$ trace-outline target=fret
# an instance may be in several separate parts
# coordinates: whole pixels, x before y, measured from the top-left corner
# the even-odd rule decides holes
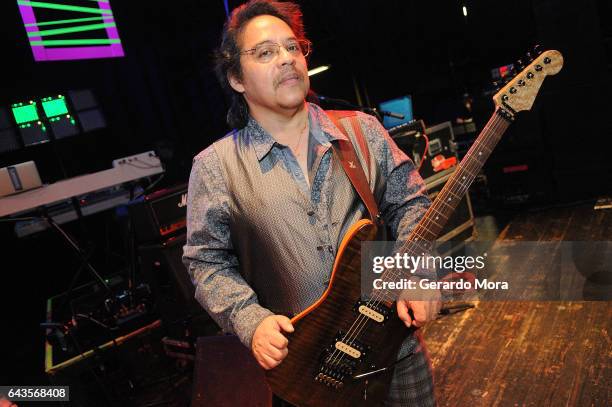
[[[427,239],[419,241],[408,241],[401,246],[403,247],[399,250],[403,253],[407,253],[410,255],[419,255],[418,251],[427,251],[431,250],[431,245],[433,241]],[[422,246],[425,244],[427,246]]]
[[[466,164],[465,166],[462,165],[459,171],[460,171],[464,172],[468,174],[467,177],[471,178],[475,178],[476,174],[472,173]],[[465,157],[463,161],[467,161],[465,159]],[[466,156],[467,158],[467,155]]]
[[[436,213],[435,219],[437,220],[440,218],[438,217],[443,217],[445,223],[448,219],[447,216],[443,213],[437,210],[437,209],[436,205],[432,205],[430,208],[431,211],[435,213]]]
[[[433,238],[435,240],[436,236],[426,229],[425,229],[419,224],[417,227],[413,232],[418,238],[418,240],[414,240],[409,243],[415,245],[414,241],[415,242],[419,241],[423,242],[427,242]],[[423,236],[420,232],[426,232],[431,235],[431,237],[427,237]]]
[[[433,229],[437,229],[435,227],[431,228],[428,226],[433,226],[434,222],[434,218],[430,216],[426,213],[421,222],[424,228],[427,224],[427,228],[426,228],[429,232],[429,234],[435,238],[437,231],[435,230],[431,230]]]
[[[389,292],[388,290],[384,290],[384,295],[383,297],[385,302],[395,302],[398,296],[397,293]]]
[[[453,186],[452,183],[446,192],[451,195],[456,199],[459,200],[464,196],[461,194],[459,194],[459,195],[452,192],[452,188]],[[451,181],[450,179],[449,181]]]
[[[418,229],[417,231],[418,225],[413,232],[416,236],[416,238],[412,241],[418,241],[419,239],[421,240],[425,240],[423,236],[420,234]]]
[[[468,178],[464,175],[460,175],[456,177],[456,184],[460,186],[461,188],[461,195],[462,195],[467,191],[473,180],[473,179],[468,180]]]
[[[397,299],[397,294],[394,295],[387,290],[381,290],[373,289],[371,293],[370,294],[370,300],[375,299],[373,298],[377,299],[374,301],[393,302]]]
[[[492,148],[489,148],[488,144],[487,144],[483,142],[479,147],[479,150],[485,150],[485,154],[489,155],[493,150]]]
[[[428,217],[427,219],[424,218],[423,222],[429,221],[430,222],[436,225],[436,227],[440,229],[441,230],[444,226],[444,224],[440,224],[435,221],[432,217]]]
[[[449,204],[447,199],[443,199],[445,200],[440,200],[440,204],[443,205],[444,205],[450,209],[449,213],[453,213],[452,212],[455,208],[455,206]]]
[[[453,181],[452,178],[449,182],[454,181],[453,182],[453,183],[449,189],[455,191],[456,195],[463,197],[468,189],[469,185],[466,185],[463,183],[458,179],[457,179]]]
[[[429,221],[428,219],[424,218],[423,218],[420,223],[419,225],[422,232],[418,234],[421,236],[421,241],[426,241],[427,239],[426,238],[421,235],[423,234],[428,234],[434,236],[435,236],[435,231],[431,230],[430,225],[426,225]]]
[[[431,225],[431,223],[435,223],[432,216],[427,213],[426,213],[424,217],[422,218],[421,223],[424,225],[429,222]]]

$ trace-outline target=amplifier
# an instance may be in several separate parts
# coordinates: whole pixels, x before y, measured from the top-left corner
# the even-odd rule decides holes
[[[144,242],[158,241],[174,235],[184,230],[186,223],[187,189],[187,184],[182,184],[174,187],[160,190],[144,196],[129,205],[129,211],[137,241]]]
[[[389,134],[401,150],[409,156],[414,162],[417,167],[418,166],[426,144],[424,136],[425,134],[425,125],[423,120],[414,120],[410,122],[396,126],[388,130]]]
[[[419,170],[420,175],[425,179],[438,174],[457,165],[457,157],[453,131],[451,122],[445,122],[425,129],[423,121],[419,120],[390,129],[389,133],[400,149],[411,158]],[[427,135],[428,143],[425,140]]]

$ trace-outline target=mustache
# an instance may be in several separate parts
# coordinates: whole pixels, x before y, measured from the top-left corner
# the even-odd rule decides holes
[[[279,75],[275,82],[275,87],[277,87],[284,81],[290,79],[297,79],[301,81],[303,81],[303,74],[300,72],[294,69],[290,69],[283,72]]]

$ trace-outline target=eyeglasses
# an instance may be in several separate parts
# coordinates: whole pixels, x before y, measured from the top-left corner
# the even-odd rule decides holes
[[[277,57],[280,53],[280,49],[281,45],[273,42],[265,42],[267,43],[258,44],[256,47],[240,52],[240,55],[247,54],[252,55],[257,62],[262,63],[268,63]],[[283,46],[288,53],[294,56],[300,56],[298,55],[308,56],[311,51],[311,43],[306,40],[294,40],[287,43]]]

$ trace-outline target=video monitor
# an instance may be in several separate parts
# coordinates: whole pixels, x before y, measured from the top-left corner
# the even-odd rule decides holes
[[[413,119],[413,115],[412,100],[411,96],[404,96],[380,103],[380,111],[386,111],[404,116],[401,119],[384,115],[383,118],[383,126],[387,129],[395,127],[399,125],[411,122]]]

